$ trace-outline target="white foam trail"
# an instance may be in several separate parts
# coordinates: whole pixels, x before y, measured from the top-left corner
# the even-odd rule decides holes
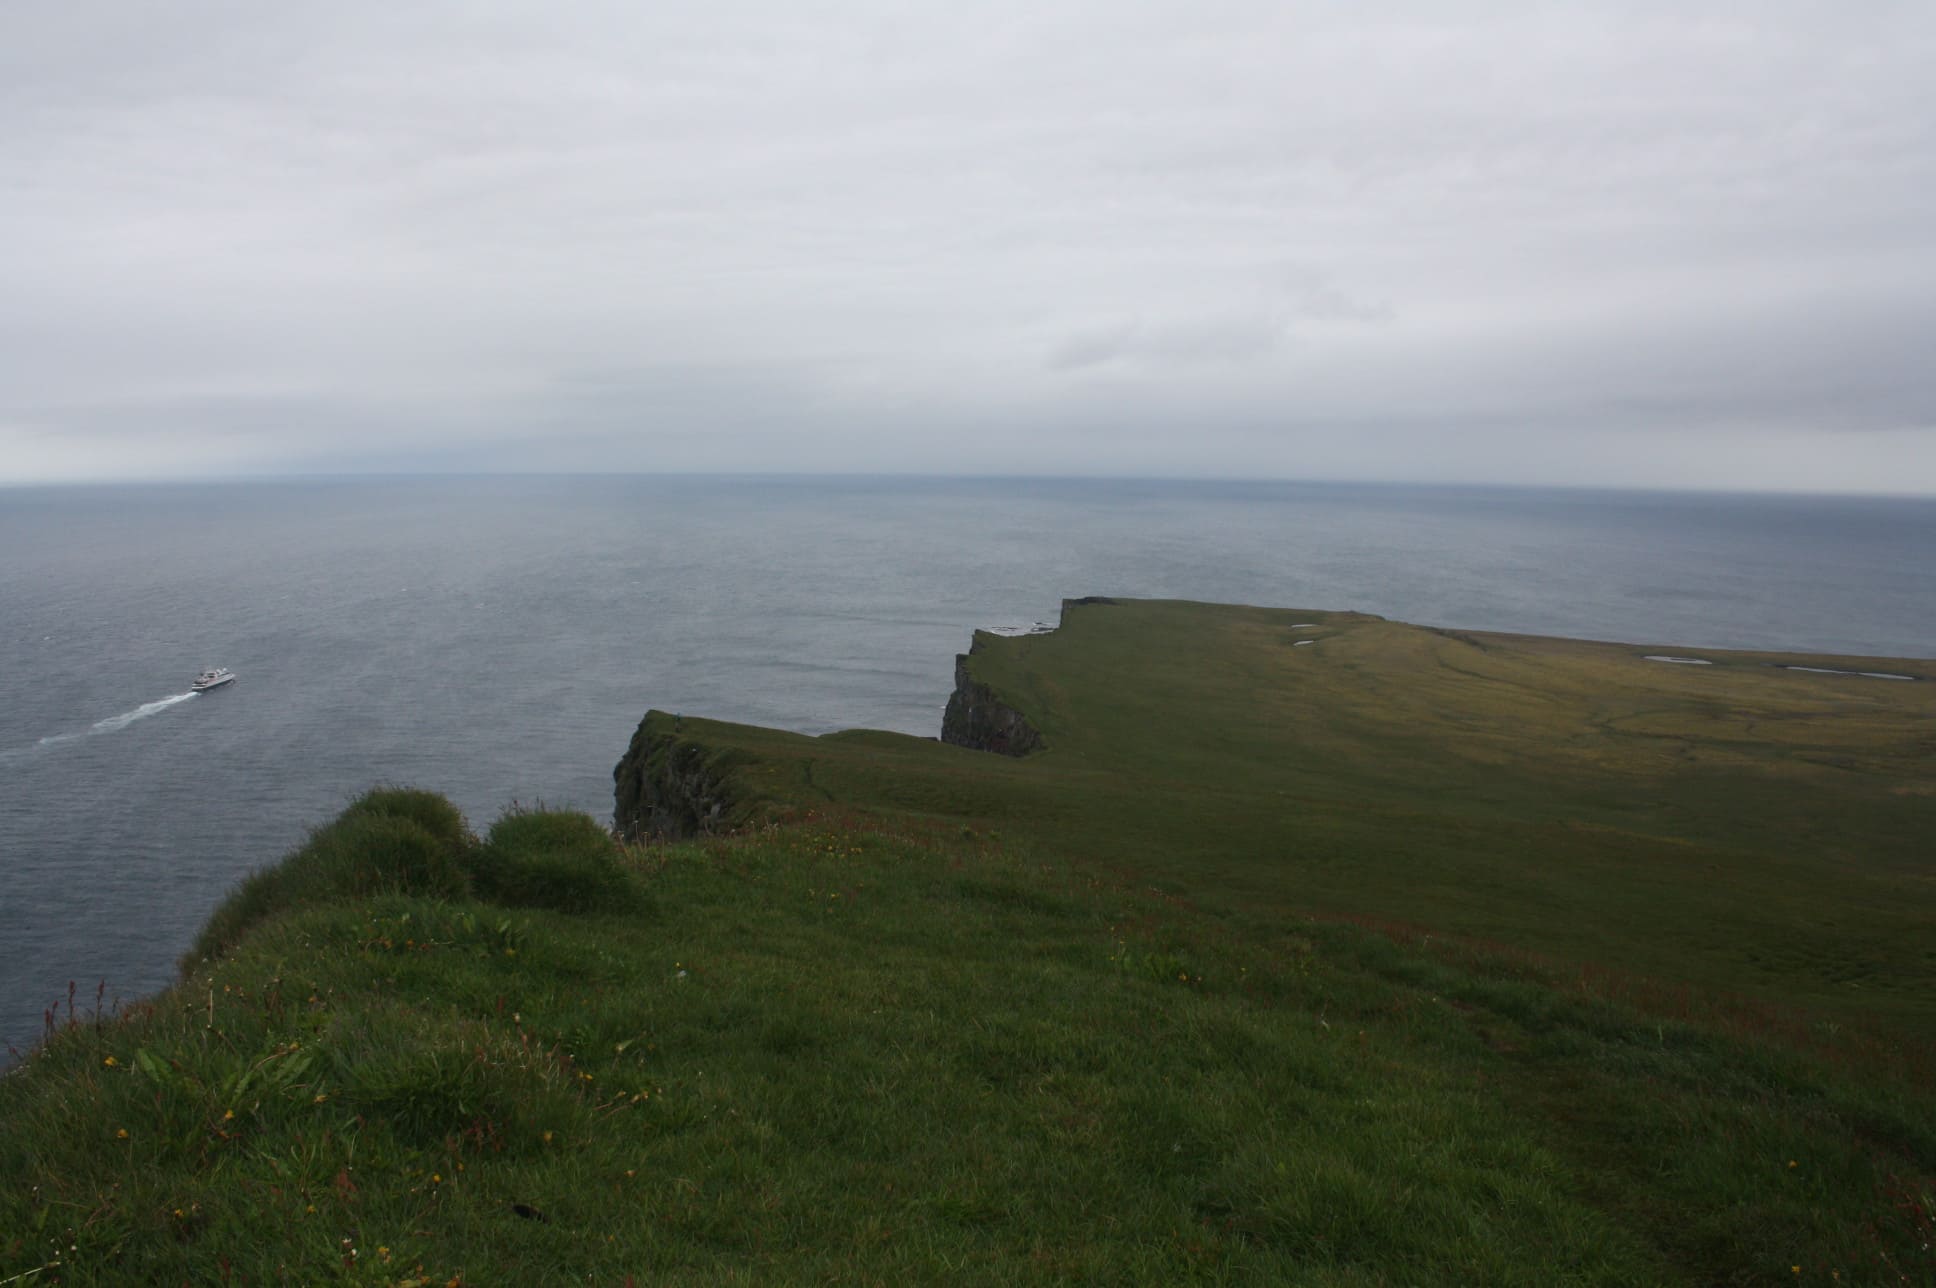
[[[1672,656],[1668,655],[1644,655],[1644,660],[1672,664],[1708,666],[1713,664],[1709,661],[1704,659]]]
[[[130,711],[97,722],[89,729],[88,734],[112,732],[197,696],[196,692],[188,691],[145,704]]]
[[[85,730],[41,738],[35,745],[38,749],[60,745],[98,734],[117,731],[133,723],[198,696],[194,691],[188,691],[145,704],[132,710],[98,721]]]

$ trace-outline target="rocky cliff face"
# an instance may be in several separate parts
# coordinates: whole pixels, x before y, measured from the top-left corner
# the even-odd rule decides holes
[[[941,739],[944,743],[1021,758],[1043,747],[1040,734],[1021,713],[1004,703],[989,686],[973,678],[969,672],[969,659],[982,645],[978,636],[969,653],[957,656],[954,690],[944,712]]]
[[[614,829],[624,841],[680,839],[738,829],[755,822],[776,803],[760,790],[746,771],[759,763],[746,752],[709,744],[692,735],[681,716],[655,710],[646,712],[614,772]],[[969,653],[957,657],[955,687],[944,713],[941,741],[1018,758],[1043,748],[1042,736],[1019,711],[1004,703],[991,687],[970,675],[969,658],[983,646],[984,637],[977,635]]]
[[[622,840],[679,839],[735,827],[745,822],[751,805],[737,791],[733,774],[741,759],[735,753],[706,746],[683,736],[681,717],[658,711],[649,711],[640,723],[624,756],[614,769],[615,828]]]

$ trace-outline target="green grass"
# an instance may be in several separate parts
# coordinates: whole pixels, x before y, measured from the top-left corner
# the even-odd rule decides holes
[[[480,898],[515,907],[545,908],[567,912],[624,912],[640,909],[645,902],[642,890],[620,861],[620,850],[608,830],[579,812],[539,810],[509,811],[496,822],[470,862],[473,884]]]
[[[61,1029],[0,1083],[0,1283],[672,1283],[1919,1284],[1936,1282],[1936,1104],[1928,1039],[1930,950],[1928,686],[1801,677],[1731,654],[1706,669],[1643,664],[1625,647],[1448,635],[1338,615],[1293,653],[1284,627],[1321,615],[1137,603],[1074,610],[1060,634],[985,646],[976,669],[1041,727],[1049,750],[1020,762],[877,732],[809,739],[688,719],[678,727],[696,798],[712,799],[711,765],[753,824],[736,836],[628,850],[578,814],[512,811],[477,840],[441,797],[373,792],[231,896],[173,989],[118,1018]]]
[[[1049,748],[1020,762],[872,731],[813,738],[686,717],[681,736],[735,762],[734,778],[780,817],[837,804],[886,816],[936,819],[1020,839],[1227,907],[1376,918],[1514,946],[1631,974],[1717,987],[1925,1038],[1936,1036],[1936,690],[1936,663],[1717,652],[1439,631],[1350,614],[1136,601],[1068,607],[1054,634],[984,640],[970,667],[1037,724]],[[1778,661],[1915,673],[1922,684],[1805,674],[1777,668]],[[1713,659],[1707,668],[1645,662],[1654,651]]]
[[[475,844],[458,810],[439,794],[420,790],[381,788],[368,791],[329,824],[313,832],[308,843],[284,859],[250,874],[213,914],[183,962],[185,968],[232,948],[248,929],[278,913],[323,900],[360,898],[391,891],[461,897],[471,888],[467,862]]]
[[[1888,1269],[1936,1273],[1901,1194],[1927,1211],[1936,1147],[1926,1090],[1783,1043],[1655,1017],[1520,960],[1407,943],[1351,925],[1220,913],[1014,848],[885,833],[849,820],[631,855],[629,865],[655,894],[651,911],[571,914],[398,894],[314,903],[263,923],[235,951],[123,1020],[61,1032],[0,1088],[0,1277],[57,1262],[61,1282],[615,1282],[981,1281],[1608,1284],[1736,1281],[1879,1282]]]

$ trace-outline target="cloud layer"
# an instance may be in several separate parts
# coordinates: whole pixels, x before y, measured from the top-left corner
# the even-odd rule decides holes
[[[1682,6],[1640,3],[1338,6],[1309,4],[635,5],[117,5],[79,1],[0,14],[0,480],[390,469],[852,470],[1390,478],[1936,491],[1936,10],[1925,4]]]

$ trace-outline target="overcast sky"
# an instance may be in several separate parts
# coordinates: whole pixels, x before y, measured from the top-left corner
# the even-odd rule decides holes
[[[0,6],[0,481],[373,470],[781,470],[1393,479],[1936,492],[1936,4],[1556,3],[665,3],[61,3]]]

